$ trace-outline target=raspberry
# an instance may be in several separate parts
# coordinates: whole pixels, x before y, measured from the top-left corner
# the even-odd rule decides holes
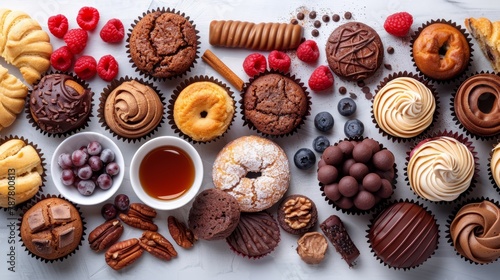
[[[100,36],[103,41],[109,43],[117,43],[121,41],[124,37],[124,27],[122,23],[119,19],[113,18],[108,21],[103,27],[100,32]]]
[[[69,25],[68,22],[67,18],[63,15],[60,14],[49,17],[48,22],[48,26],[49,30],[55,37],[60,38],[62,39],[68,30]]]
[[[67,46],[62,46],[56,50],[51,54],[50,59],[51,64],[54,69],[62,71],[66,71],[71,67],[73,58],[73,54],[72,54]]]
[[[110,81],[114,79],[118,73],[119,68],[118,65],[117,61],[115,59],[112,55],[106,55],[102,57],[101,57],[97,65],[97,72],[99,76],[100,77],[105,81]]]
[[[79,78],[86,80],[90,79],[95,76],[96,72],[96,60],[91,56],[80,56],[76,61],[74,67],[74,71]]]
[[[97,9],[93,7],[82,7],[79,11],[77,17],[77,22],[79,26],[83,29],[87,31],[91,31],[95,29],[98,23],[100,17],[99,13]]]
[[[317,45],[315,41],[311,40],[307,40],[302,43],[301,43],[297,49],[296,54],[297,52],[297,56],[301,61],[309,63],[315,62],[318,60],[319,56],[319,50]]]
[[[260,73],[264,72],[267,68],[267,62],[265,56],[259,53],[252,53],[246,57],[243,63],[243,66],[244,70],[248,76],[252,77]]]
[[[64,40],[69,49],[73,54],[77,54],[81,53],[86,46],[88,38],[88,35],[86,31],[82,29],[78,28],[76,29],[72,29],[67,32],[64,36]]]
[[[280,51],[275,50],[269,53],[268,57],[269,67],[274,70],[278,70],[283,72],[285,73],[289,71],[291,63],[291,60],[289,56],[285,53]]]
[[[314,70],[310,77],[308,81],[309,88],[314,91],[320,91],[325,90],[333,86],[334,80],[333,74],[332,74],[328,66],[321,65]]]
[[[384,29],[390,34],[394,36],[401,37],[403,37],[407,35],[410,29],[413,22],[413,18],[412,15],[406,12],[398,12],[387,17],[387,18],[384,23]]]

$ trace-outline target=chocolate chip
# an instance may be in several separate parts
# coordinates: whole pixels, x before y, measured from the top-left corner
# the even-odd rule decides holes
[[[340,16],[338,14],[334,14],[332,17],[332,19],[334,22],[338,22],[340,20]]]
[[[321,21],[317,20],[314,21],[314,26],[317,28],[321,27]]]
[[[343,95],[347,93],[347,89],[343,86],[342,85],[339,89],[339,93]]]
[[[313,29],[311,32],[312,36],[315,37],[319,36],[319,31],[317,29]]]
[[[357,99],[357,95],[354,93],[351,92],[349,93],[351,98],[353,99]]]
[[[394,52],[394,48],[390,46],[387,48],[387,53],[389,54],[393,54]]]
[[[292,19],[290,23],[295,25],[298,24],[298,20],[296,19]]]
[[[311,11],[309,14],[309,18],[311,19],[315,19],[317,15],[318,14],[314,11]]]
[[[350,19],[352,18],[352,13],[350,12],[345,12],[344,17],[344,18],[349,20]]]
[[[391,64],[384,64],[384,67],[388,70],[392,70],[392,68]]]
[[[362,86],[362,91],[365,95],[365,98],[369,100],[373,98],[373,96],[371,92],[370,93],[370,88],[366,86],[364,86],[363,88]]]
[[[364,87],[365,85],[364,81],[360,80],[361,81],[357,81],[357,85],[360,87]]]
[[[322,18],[323,22],[325,22],[325,23],[330,21],[330,19],[329,15],[323,15]]]
[[[300,12],[298,13],[297,14],[297,19],[299,20],[303,20],[305,17],[304,13]]]

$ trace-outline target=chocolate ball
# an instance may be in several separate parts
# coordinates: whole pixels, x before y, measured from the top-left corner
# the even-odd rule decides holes
[[[382,183],[381,179],[379,175],[375,173],[369,173],[364,177],[362,182],[363,188],[372,193],[377,192],[380,188],[382,184]]]
[[[357,194],[359,190],[359,186],[358,183],[354,177],[350,176],[344,176],[339,182],[339,191],[343,196],[348,197],[352,197]]]
[[[371,159],[373,154],[372,152],[372,148],[368,145],[362,142],[357,145],[354,148],[352,152],[352,156],[357,162],[366,163]]]
[[[335,201],[339,200],[342,196],[339,191],[339,187],[338,183],[335,183],[331,184],[325,185],[323,191],[324,189],[325,196],[329,199],[333,201]]]
[[[331,165],[336,165],[340,164],[343,160],[343,155],[341,149],[336,146],[329,146],[329,147],[325,149],[322,155],[322,159],[328,164]]]
[[[394,179],[395,173],[394,168],[391,169],[387,171],[385,171],[377,170],[376,173],[382,178],[391,181]]]
[[[356,163],[357,162],[353,159],[352,158],[345,160],[342,166],[342,173],[348,175],[349,173],[349,171],[351,167],[354,163]]]
[[[369,173],[369,168],[363,163],[357,162],[353,164],[352,165],[349,170],[349,175],[355,178],[358,182],[362,182],[364,177]]]
[[[343,141],[338,143],[337,147],[339,147],[344,155],[348,157],[352,157],[352,152],[354,148],[354,146],[351,142],[347,141]]]
[[[393,153],[388,150],[384,149],[374,154],[372,160],[373,163],[376,168],[383,171],[387,171],[391,169],[393,166],[395,162],[395,158],[393,154]]]
[[[337,168],[331,165],[325,165],[318,169],[317,176],[318,181],[325,185],[330,184],[336,181],[338,176],[338,172]]]
[[[335,201],[335,204],[339,207],[343,209],[351,209],[354,205],[352,199],[351,199],[347,197],[341,197],[339,200]]]
[[[379,190],[375,193],[375,195],[381,198],[388,198],[393,194],[393,190],[391,182],[385,179],[381,179],[381,186]]]
[[[380,151],[380,144],[376,141],[375,140],[370,138],[367,138],[362,141],[362,142],[367,145],[371,147],[372,149],[372,153],[374,154],[379,151]]]
[[[353,203],[355,207],[361,210],[368,210],[375,206],[376,202],[375,196],[370,192],[365,190],[361,190],[356,196],[353,200]]]

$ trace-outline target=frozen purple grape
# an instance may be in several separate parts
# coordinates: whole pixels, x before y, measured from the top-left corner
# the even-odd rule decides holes
[[[114,176],[118,174],[120,172],[120,168],[118,164],[115,162],[111,162],[107,164],[105,169],[106,173],[110,175],[110,176]]]
[[[75,182],[75,177],[74,173],[72,169],[63,169],[61,173],[61,180],[64,186],[70,186],[74,184]]]
[[[101,214],[105,220],[110,220],[116,218],[118,214],[118,212],[115,206],[111,203],[107,203],[103,205],[101,209]]]
[[[114,202],[114,204],[117,209],[123,212],[128,210],[130,203],[129,197],[127,195],[123,194],[119,194],[115,197]]]
[[[58,165],[63,169],[71,168],[73,165],[71,158],[71,154],[67,153],[63,153],[59,155],[58,160]]]
[[[111,162],[114,161],[115,156],[113,152],[113,151],[109,150],[111,149],[106,148],[101,151],[100,157],[102,161],[102,162],[106,164]]]
[[[100,154],[102,150],[102,144],[96,141],[91,141],[87,146],[87,150],[89,154],[90,155],[95,156],[93,155],[98,155]]]
[[[77,183],[77,188],[79,192],[83,195],[88,196],[92,194],[94,192],[95,188],[95,183],[91,180],[82,180]]]
[[[88,162],[89,165],[93,172],[94,171],[100,171],[103,167],[103,163],[99,156],[95,155],[93,155],[89,157]]]
[[[99,175],[97,179],[97,184],[101,189],[106,190],[112,187],[113,181],[110,175],[104,173],[100,175]]]
[[[93,173],[91,168],[88,164],[84,164],[84,165],[78,168],[77,173],[78,177],[83,180],[87,180],[91,178]]]
[[[88,158],[89,157],[87,153],[80,149],[73,151],[73,153],[71,155],[71,160],[74,166],[78,167],[82,166],[87,162]]]

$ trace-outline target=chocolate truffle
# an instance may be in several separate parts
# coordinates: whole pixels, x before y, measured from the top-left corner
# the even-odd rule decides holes
[[[289,233],[299,235],[305,233],[315,226],[318,218],[317,208],[312,200],[303,195],[290,195],[282,200],[278,209],[278,222],[282,229]]]

